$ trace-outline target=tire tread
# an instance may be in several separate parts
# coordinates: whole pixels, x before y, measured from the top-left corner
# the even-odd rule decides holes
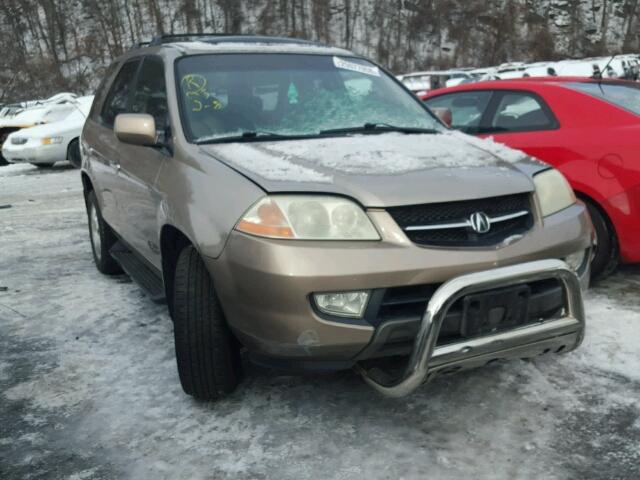
[[[224,397],[236,388],[239,377],[238,363],[235,358],[239,353],[225,319],[210,276],[203,262],[195,248],[188,246],[183,249],[178,258],[174,278],[174,329],[177,364],[182,387],[187,394],[203,400],[214,400]]]

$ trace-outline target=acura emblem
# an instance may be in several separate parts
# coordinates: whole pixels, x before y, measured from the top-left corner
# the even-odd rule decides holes
[[[476,232],[481,234],[486,233],[490,230],[491,225],[489,217],[483,212],[476,212],[471,215],[469,219],[469,223],[472,229]]]

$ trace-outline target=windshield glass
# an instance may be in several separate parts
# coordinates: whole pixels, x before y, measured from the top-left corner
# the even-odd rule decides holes
[[[348,57],[290,54],[213,54],[184,57],[177,62],[176,69],[183,125],[187,138],[196,142],[210,141],[240,135],[247,132],[288,136],[315,136],[326,130],[341,128],[359,128],[367,124],[384,124],[402,128],[441,129],[440,125],[419,102],[392,80],[388,75],[366,60]]]
[[[611,103],[619,107],[630,111],[640,116],[640,88],[635,84],[590,83],[575,82],[568,85],[574,89],[591,95]]]

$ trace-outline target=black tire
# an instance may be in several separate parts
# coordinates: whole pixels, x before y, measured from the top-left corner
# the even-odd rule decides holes
[[[173,312],[175,348],[178,372],[183,390],[189,395],[202,400],[217,400],[231,393],[237,386],[241,373],[239,346],[228,327],[211,278],[203,262],[195,248],[187,246],[181,252],[177,261],[174,279]]]
[[[116,243],[117,238],[110,226],[103,220],[95,193],[91,190],[86,197],[86,204],[89,227],[89,235],[94,261],[97,268],[101,273],[108,275],[113,275],[122,273],[121,267],[109,253],[110,249]],[[95,211],[96,218],[93,217]]]
[[[81,168],[80,144],[78,139],[74,139],[68,146],[67,159],[75,168]]]
[[[619,257],[619,248],[616,234],[609,220],[599,207],[588,201],[585,202],[593,223],[596,235],[596,244],[594,247],[594,256],[591,263],[591,272],[592,278],[597,279],[604,278],[612,273],[615,269],[618,263]]]
[[[45,169],[53,167],[53,166],[55,162],[51,163],[33,163],[31,164],[39,169]]]

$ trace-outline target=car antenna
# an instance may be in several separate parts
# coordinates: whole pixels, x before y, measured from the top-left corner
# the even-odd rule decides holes
[[[598,69],[598,72],[594,71],[592,78],[602,80],[603,78],[604,72],[606,72],[612,62],[617,55],[615,54],[613,55],[612,55],[608,62],[603,69]]]

